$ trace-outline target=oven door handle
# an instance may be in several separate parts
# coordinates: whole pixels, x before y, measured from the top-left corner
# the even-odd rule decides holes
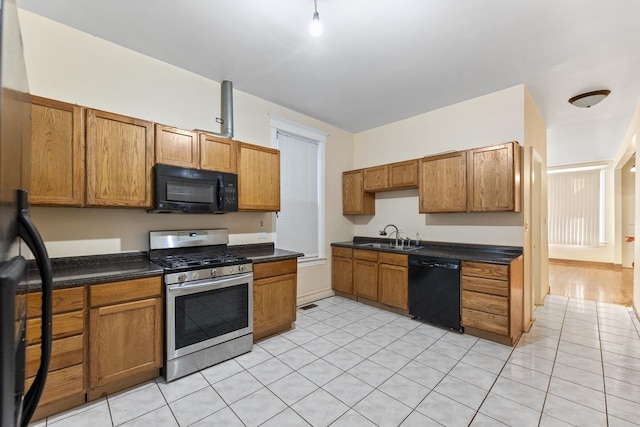
[[[168,292],[176,293],[182,291],[191,293],[193,291],[200,291],[207,288],[215,289],[220,287],[224,287],[224,285],[232,282],[245,281],[246,279],[253,278],[253,273],[246,273],[241,275],[236,275],[228,277],[215,279],[206,279],[202,281],[195,282],[184,284],[175,284],[168,287]]]

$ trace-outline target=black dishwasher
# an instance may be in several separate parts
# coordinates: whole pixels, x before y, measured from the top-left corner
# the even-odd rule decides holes
[[[409,314],[415,317],[437,325],[463,332],[464,328],[460,324],[460,260],[416,255],[408,255],[409,273],[408,295],[409,303]]]

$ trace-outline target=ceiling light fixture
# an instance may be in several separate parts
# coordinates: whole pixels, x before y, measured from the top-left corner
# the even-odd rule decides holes
[[[310,33],[315,37],[317,37],[321,35],[323,30],[322,24],[320,21],[319,14],[317,10],[317,0],[314,0],[314,12],[313,16],[312,21],[310,24],[309,29]]]
[[[635,173],[636,171],[636,165],[635,164],[630,168],[630,172],[632,173]]]
[[[609,95],[611,91],[609,90],[598,90],[577,95],[569,99],[568,102],[577,107],[582,108],[588,108],[599,103]]]

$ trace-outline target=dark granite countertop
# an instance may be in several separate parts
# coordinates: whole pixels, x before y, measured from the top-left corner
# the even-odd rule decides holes
[[[395,243],[395,239],[389,239],[362,237],[355,236],[352,241],[332,243],[332,246],[367,250],[371,250],[412,255],[426,256],[456,259],[466,261],[473,261],[500,264],[508,264],[514,259],[522,254],[522,247],[469,244],[441,242],[420,241],[418,249],[406,250],[399,250],[389,247],[390,244]],[[412,241],[411,246],[415,248],[415,241]],[[368,243],[373,243],[377,246],[365,245]]]
[[[159,276],[163,275],[163,268],[149,261],[149,252],[132,252],[126,253],[56,258],[51,259],[53,274],[54,289],[119,281],[148,277]],[[302,253],[274,248],[273,243],[229,246],[230,251],[247,257],[254,263],[259,263],[292,259],[303,256]],[[29,278],[27,286],[31,290],[40,289],[41,281],[34,261],[29,262]]]

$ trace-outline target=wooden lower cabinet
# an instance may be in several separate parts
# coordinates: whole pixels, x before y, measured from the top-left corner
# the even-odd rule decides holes
[[[509,264],[497,264],[463,261],[461,267],[461,288],[462,324],[465,328],[465,332],[513,346],[521,334],[523,327],[523,257],[519,256]]]
[[[85,401],[86,384],[85,343],[86,336],[85,323],[86,308],[85,301],[85,286],[54,290],[52,302],[52,329],[53,337],[49,370],[43,393],[32,420],[36,420],[81,404]],[[26,390],[30,387],[40,366],[41,346],[41,292],[29,293],[28,300],[27,339],[26,360]]]
[[[378,251],[371,251],[355,249],[353,252],[353,276],[354,292],[356,296],[365,298],[374,301],[378,300]]]
[[[297,283],[297,259],[260,263],[253,266],[254,281],[253,288],[253,315],[254,341],[291,328],[292,324],[296,319]]]
[[[162,333],[163,329],[163,309],[161,295],[161,277],[154,277],[90,286],[89,338],[89,389],[88,396],[90,400],[135,384],[145,377],[153,378],[159,374],[159,369],[162,365],[163,345]]]
[[[332,287],[334,290],[348,294],[353,294],[353,250],[349,248],[332,247]]]
[[[379,302],[394,307],[408,310],[408,255],[395,254],[380,252],[378,256]]]

